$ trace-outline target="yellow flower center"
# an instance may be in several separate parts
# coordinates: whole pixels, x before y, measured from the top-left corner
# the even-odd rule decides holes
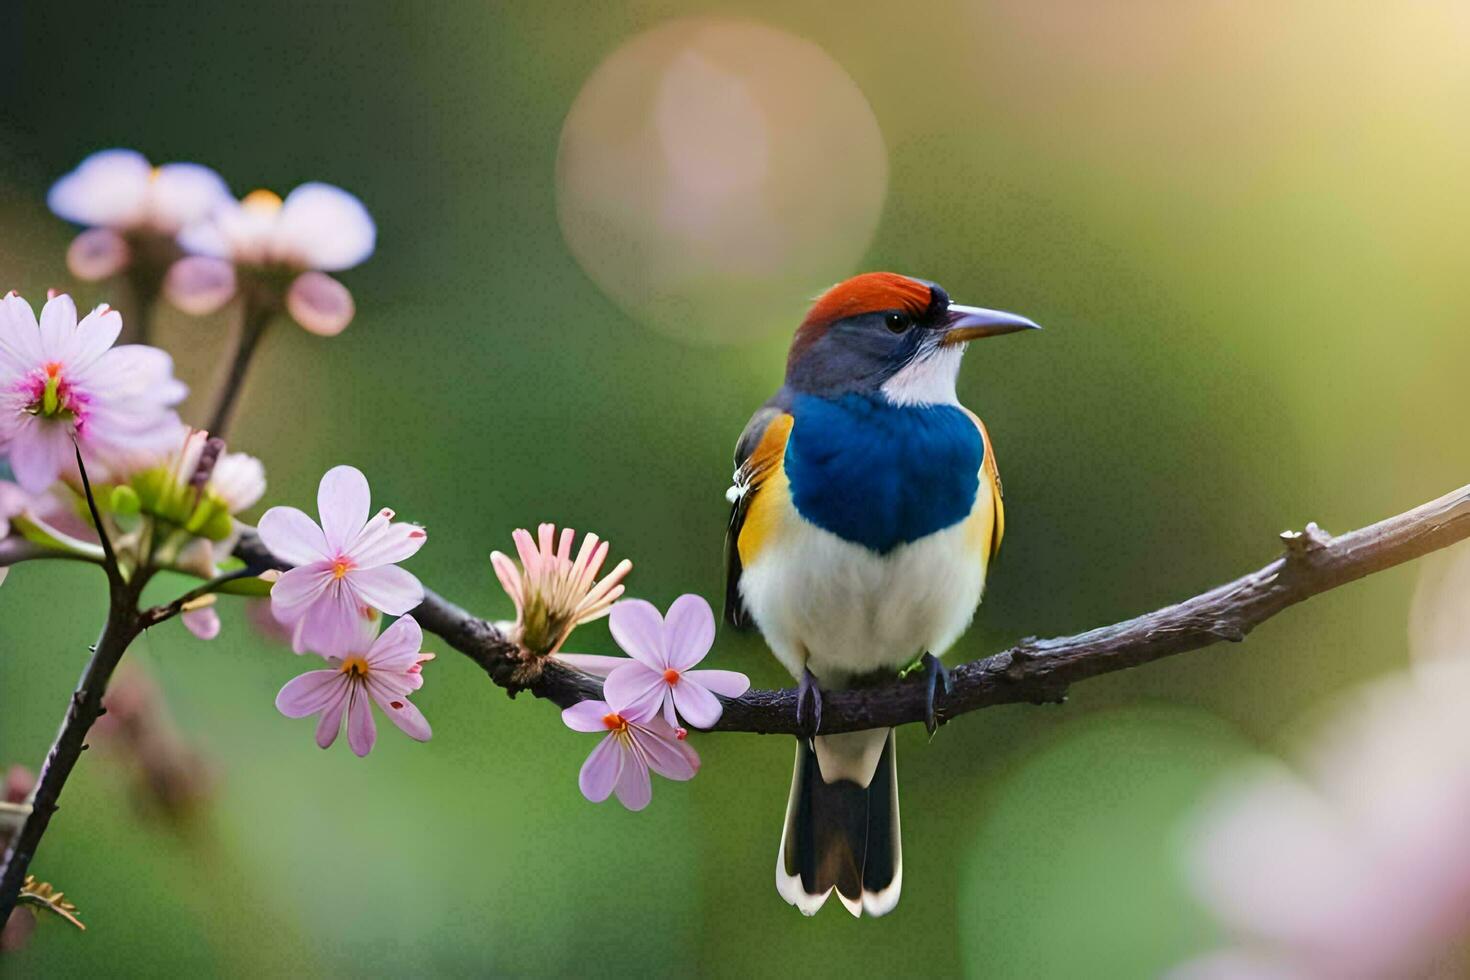
[[[339,669],[341,673],[348,674],[355,678],[365,678],[371,670],[365,659],[361,656],[354,655],[344,660]]]
[[[345,577],[349,571],[355,567],[353,562],[349,559],[345,558],[340,558],[332,563],[332,573],[334,580],[339,580]]]
[[[241,201],[242,207],[249,209],[270,213],[279,210],[282,205],[282,200],[278,194],[266,189],[256,189],[247,194]]]

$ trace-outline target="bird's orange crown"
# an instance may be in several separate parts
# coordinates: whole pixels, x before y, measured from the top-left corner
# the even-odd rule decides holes
[[[931,286],[904,275],[887,272],[871,272],[858,275],[831,287],[817,298],[795,335],[788,360],[793,362],[809,347],[819,339],[832,324],[845,318],[878,311],[899,310],[918,317],[929,308],[932,298]]]

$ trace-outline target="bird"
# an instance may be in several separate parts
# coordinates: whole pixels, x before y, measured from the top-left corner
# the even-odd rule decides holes
[[[843,281],[818,296],[792,337],[782,387],[754,413],[737,441],[726,554],[725,622],[738,629],[757,628],[773,654],[798,682],[796,762],[775,868],[779,895],[809,917],[834,893],[853,916],[886,914],[896,906],[903,882],[894,731],[887,729],[820,734],[821,692],[864,686],[922,666],[927,687],[927,727],[933,736],[940,688],[949,689],[949,676],[940,659],[970,625],[1004,532],[1002,489],[989,434],[978,416],[960,404],[955,389],[962,357],[970,341],[1040,327],[1025,316],[953,303],[944,289],[928,280],[887,272],[868,272]]]

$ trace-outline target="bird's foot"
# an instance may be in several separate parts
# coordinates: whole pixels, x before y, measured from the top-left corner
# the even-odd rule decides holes
[[[822,709],[822,693],[815,677],[809,670],[804,669],[803,674],[798,683],[796,715],[797,726],[803,738],[810,739],[815,736],[820,728]]]
[[[931,653],[926,652],[920,660],[925,670],[926,700],[925,727],[931,739],[942,721],[938,716],[936,703],[941,683],[946,696],[952,693],[952,679],[949,671],[938,658]]]

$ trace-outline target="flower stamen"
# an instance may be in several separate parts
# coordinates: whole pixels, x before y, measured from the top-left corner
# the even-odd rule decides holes
[[[347,674],[354,678],[366,678],[370,672],[370,667],[363,656],[353,655],[344,660],[339,669],[341,673]]]

